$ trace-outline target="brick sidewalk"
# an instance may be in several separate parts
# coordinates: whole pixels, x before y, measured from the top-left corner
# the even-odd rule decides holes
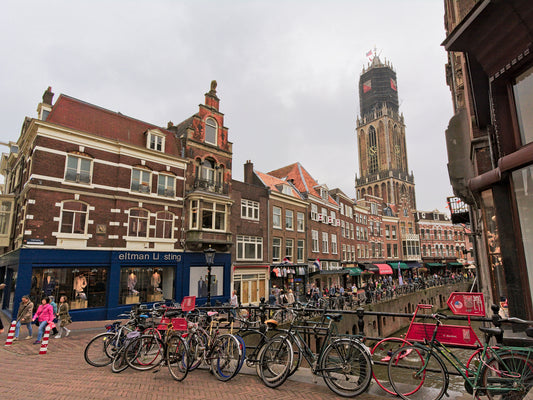
[[[110,367],[94,368],[86,363],[83,356],[84,347],[91,337],[104,330],[105,321],[75,322],[68,327],[72,330],[68,338],[50,339],[47,355],[38,355],[40,345],[33,345],[33,340],[20,340],[6,348],[4,344],[9,326],[4,315],[2,316],[6,330],[0,337],[0,398],[12,400],[31,400],[35,399],[52,400],[114,400],[121,397],[129,400],[144,399],[170,400],[207,399],[264,400],[281,399],[341,399],[325,386],[322,379],[312,376],[306,371],[297,371],[296,376],[277,389],[267,388],[255,374],[241,373],[229,382],[220,382],[206,370],[193,370],[182,383],[174,381],[165,366],[159,373],[133,371],[128,369],[119,374],[112,373]],[[357,397],[364,400],[394,399],[372,384],[368,392]],[[22,326],[20,337],[26,336],[26,329]]]

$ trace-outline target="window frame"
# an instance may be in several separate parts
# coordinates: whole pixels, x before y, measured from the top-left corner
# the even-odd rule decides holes
[[[260,206],[259,202],[251,200],[245,199],[241,199],[241,218],[250,220],[259,221],[259,216]]]
[[[159,211],[155,214],[155,228],[154,237],[160,239],[174,239],[175,215],[175,214],[167,210]],[[166,237],[164,233],[168,228],[167,223],[170,223],[170,237]],[[168,214],[165,216],[170,216],[170,218],[162,218],[158,217],[162,214]],[[161,223],[162,225],[162,229],[163,235],[160,236],[159,233],[161,230]]]
[[[205,123],[205,129],[204,142],[212,145],[217,146],[218,140],[217,142],[218,136],[218,125],[217,120],[210,116],[206,118]],[[208,123],[213,120],[213,124]]]
[[[165,150],[165,143],[166,135],[163,134],[152,130],[148,130],[150,131],[147,131],[147,139],[146,146],[148,149],[160,152],[164,152]]]
[[[152,173],[149,169],[139,168],[133,167],[131,171],[130,186],[130,191],[136,193],[150,194],[152,185]],[[146,173],[148,176],[148,181],[144,180]],[[139,173],[139,177],[135,177],[135,173]],[[135,188],[134,185],[138,185],[138,188]],[[147,188],[143,190],[140,189]]]
[[[237,235],[236,240],[237,247],[236,250],[236,259],[239,261],[261,261],[263,258],[263,237],[258,237],[246,235]],[[255,255],[250,257],[250,255],[252,251]]]
[[[157,191],[158,196],[170,197],[172,198],[176,197],[176,178],[174,175],[161,173],[158,176]],[[172,185],[168,185],[168,180],[172,178]],[[161,179],[165,179],[164,185],[162,185]]]
[[[272,227],[275,229],[282,229],[282,210],[280,207],[274,206],[272,208]]]
[[[89,205],[84,202],[76,200],[65,200],[61,202],[61,205],[59,227],[58,233],[63,235],[67,235],[86,236],[88,232],[89,212]],[[74,232],[75,227],[77,219],[79,218],[78,214],[84,215],[83,228],[83,232]],[[72,221],[71,225],[72,227],[69,232],[64,230],[65,224],[65,213],[69,213],[73,214]],[[85,206],[85,211],[81,210],[65,210],[65,205],[68,203],[73,203]]]
[[[289,231],[293,231],[294,229],[294,211],[289,209],[286,209],[285,212],[285,229]]]
[[[65,164],[64,181],[71,183],[82,184],[92,184],[93,166],[93,159],[89,157],[83,156],[76,154],[67,154],[66,161],[65,159]],[[83,181],[81,178],[82,171],[81,169],[83,161],[89,162],[88,177],[87,181]],[[69,171],[75,170],[71,167],[69,167],[69,159],[76,159],[76,164],[75,173],[76,179],[69,179]]]
[[[150,224],[150,212],[144,208],[138,207],[133,207],[128,210],[128,229],[127,236],[137,238],[148,238],[150,229],[149,222]],[[139,224],[136,226],[142,226],[141,221],[145,223],[146,227],[146,231],[145,235],[141,235],[138,233],[142,233],[142,230],[138,230],[132,225],[136,222]],[[146,213],[146,216],[132,216],[132,211],[138,211]],[[135,232],[137,234],[131,234]]]

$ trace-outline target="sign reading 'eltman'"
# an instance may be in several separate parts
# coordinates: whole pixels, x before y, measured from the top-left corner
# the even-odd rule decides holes
[[[123,253],[118,253],[117,257],[119,261],[138,261],[149,262],[166,261],[181,262],[181,254],[171,253],[152,252],[140,253],[125,252]]]

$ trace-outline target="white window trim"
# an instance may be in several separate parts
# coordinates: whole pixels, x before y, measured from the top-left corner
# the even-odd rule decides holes
[[[146,145],[147,149],[148,149],[160,152],[165,152],[165,148],[166,136],[161,132],[157,130],[148,130],[146,136],[147,142],[146,140]],[[151,138],[154,137],[161,138],[161,150],[150,148],[151,143]]]

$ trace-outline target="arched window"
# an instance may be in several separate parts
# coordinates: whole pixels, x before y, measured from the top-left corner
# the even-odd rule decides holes
[[[62,205],[60,231],[61,233],[80,234],[87,234],[87,219],[88,209],[87,204],[77,201],[65,201]]]
[[[174,218],[174,214],[170,212],[166,211],[161,211],[156,214],[156,232],[155,234],[156,238],[173,239]]]
[[[206,119],[205,124],[205,142],[210,144],[217,145],[217,124],[215,120],[215,119],[209,117],[209,118]]]
[[[128,227],[128,236],[133,237],[148,237],[148,229],[149,215],[148,211],[140,208],[133,208],[129,210]]]
[[[378,152],[376,132],[375,128],[371,125],[369,129],[368,148],[369,170],[370,173],[376,173],[378,170],[378,155],[377,157]]]
[[[201,179],[202,179],[212,184],[214,184],[215,180],[215,162],[209,159],[206,159],[201,166]]]

